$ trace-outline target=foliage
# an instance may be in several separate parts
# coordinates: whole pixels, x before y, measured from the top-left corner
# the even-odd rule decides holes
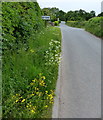
[[[3,106],[3,118],[7,118],[11,120],[15,118],[46,118],[51,117],[51,111],[53,102],[55,86],[56,86],[56,82],[58,74],[58,68],[60,53],[60,42],[61,36],[60,29],[55,27],[50,27],[44,28],[44,24],[41,18],[41,11],[37,3],[27,2],[4,2],[2,5],[3,11],[3,22],[2,26],[3,30],[3,42],[2,71],[3,89],[2,93],[3,101],[2,100]],[[50,55],[52,55],[52,58],[55,64],[49,64],[51,59],[47,59],[47,57],[50,58],[49,54]],[[52,44],[51,46],[51,42],[52,40]],[[46,53],[48,50],[48,54]]]
[[[95,35],[99,37],[103,37],[103,32],[101,26],[102,28],[101,24],[102,26],[103,17],[94,17],[96,18],[91,18],[86,24],[85,29]]]
[[[65,14],[67,14],[63,11],[58,9],[59,8],[54,7],[52,8],[44,8],[42,9],[43,15],[51,16],[51,20],[52,22],[57,21],[58,18],[63,21],[65,21]]]
[[[63,11],[62,10],[58,11],[58,13],[56,15],[56,17],[60,19],[61,21],[65,21],[65,14],[67,14]]]
[[[61,20],[59,20],[59,23],[61,23]]]
[[[68,26],[81,28],[85,28],[86,21],[67,21],[67,23],[66,23]]]
[[[58,72],[58,67],[60,55],[60,29],[58,28],[51,27],[44,30],[43,30],[38,34],[36,36],[36,41],[33,40],[29,41],[29,45],[30,49],[26,51],[22,48],[19,52],[19,54],[15,53],[13,55],[8,52],[7,56],[3,56],[3,117],[14,118],[42,118],[47,116],[49,112],[48,109],[51,110],[51,105],[53,104],[54,92],[50,92],[55,90],[56,83]],[[53,63],[53,64],[50,63],[54,62]],[[49,35],[48,33],[49,30]]]
[[[51,18],[52,23],[53,21],[57,20],[56,15],[59,11],[59,9],[55,7],[51,8],[44,8],[42,9],[43,15],[50,16]]]
[[[59,21],[54,21],[54,25],[57,26],[59,25]]]
[[[84,10],[80,9],[81,10],[72,11],[68,11],[65,16],[65,20],[68,21],[83,21],[91,19],[89,18],[95,17],[95,11],[92,11],[89,13]]]
[[[25,49],[28,49],[28,39],[32,38],[33,34],[34,34],[39,30],[43,28],[43,22],[41,18],[41,11],[39,7],[37,2],[8,2],[4,2],[2,3],[2,7],[3,19],[2,17],[3,23],[2,22],[3,28],[3,49],[6,50],[16,51],[23,47],[25,47]]]
[[[102,11],[99,15],[98,13],[98,17],[103,17],[103,13]]]
[[[84,29],[99,37],[103,38],[103,32],[102,27],[103,29],[102,25],[103,27],[103,17],[95,17],[93,18],[89,19],[91,20],[85,21],[69,21],[66,23],[68,26],[82,28],[86,28]]]

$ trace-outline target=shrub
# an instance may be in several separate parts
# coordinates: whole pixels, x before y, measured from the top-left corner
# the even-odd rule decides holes
[[[42,29],[44,24],[41,18],[41,11],[39,6],[37,2],[7,2],[3,2],[2,5],[2,11],[3,15],[2,19],[3,31],[3,50],[7,50],[16,51],[21,48],[24,47],[26,48],[24,49],[28,49],[28,41],[37,31]]]
[[[58,21],[54,21],[54,25],[57,26],[59,25],[59,22]]]
[[[85,29],[95,35],[99,37],[103,37],[102,25],[103,17],[94,17],[96,18],[91,18],[86,24]]]

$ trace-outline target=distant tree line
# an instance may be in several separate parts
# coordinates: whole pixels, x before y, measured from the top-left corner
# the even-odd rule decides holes
[[[79,10],[72,11],[68,11],[67,13],[63,11],[58,9],[59,8],[54,7],[52,8],[43,8],[42,10],[42,14],[45,15],[51,16],[51,21],[56,21],[58,17],[61,21],[86,21],[94,17],[96,17],[96,14],[95,11],[91,10],[93,11],[87,12],[86,11],[81,9]],[[103,12],[99,14],[98,13],[97,17],[99,17],[103,16]]]

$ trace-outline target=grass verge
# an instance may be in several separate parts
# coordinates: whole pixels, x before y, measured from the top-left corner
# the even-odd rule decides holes
[[[29,46],[28,50],[25,50],[25,48],[22,48],[15,52],[15,51],[11,53],[12,52],[6,51],[6,52],[3,56],[3,77],[2,75],[3,83],[3,118],[7,118],[11,120],[15,118],[51,118],[52,111],[52,107],[54,95],[54,92],[58,75],[58,65],[60,60],[61,42],[61,33],[59,28],[55,27],[47,27],[30,39],[28,44]]]

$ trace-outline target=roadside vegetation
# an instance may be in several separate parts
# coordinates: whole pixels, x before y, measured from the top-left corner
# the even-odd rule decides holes
[[[99,37],[103,38],[103,29],[102,31],[103,27],[103,12],[102,12],[96,16],[96,15],[95,11],[86,12],[86,11],[81,9],[79,10],[71,11],[73,10],[66,12],[62,11],[55,7],[51,8],[43,8],[42,11],[44,15],[48,15],[51,16],[51,21],[54,22],[54,25],[58,25],[57,21],[59,17],[59,22],[58,20],[59,24],[61,21],[65,21],[67,25],[71,26],[72,27],[84,28],[84,29],[93,34]]]
[[[58,75],[58,65],[60,60],[61,42],[61,33],[59,28],[55,27],[47,26],[45,29],[43,20],[41,18],[42,13],[38,3],[34,2],[3,2],[2,5],[2,11],[3,15],[2,20],[3,18],[2,26],[3,40],[2,38],[3,43],[2,54],[3,52],[2,59],[2,71],[3,93],[2,95],[3,99],[2,103],[3,107],[3,118],[7,118],[11,120],[15,118],[51,118],[53,101],[54,95],[55,97],[54,91],[56,86],[56,82]]]
[[[102,20],[103,22],[103,17],[95,17],[93,18],[92,18],[87,21],[67,21],[66,25],[67,23],[67,25],[72,27],[83,28],[87,31],[99,37],[103,38],[102,23],[103,25]]]
[[[85,28],[86,22],[87,21],[68,21],[67,20],[66,25],[73,27],[81,28]]]

